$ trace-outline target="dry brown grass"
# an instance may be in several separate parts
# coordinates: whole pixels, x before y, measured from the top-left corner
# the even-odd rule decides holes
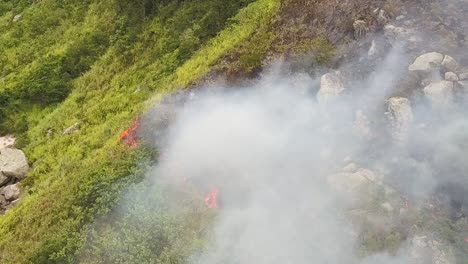
[[[353,22],[358,19],[366,21],[370,27],[376,27],[375,15],[372,13],[375,9],[384,5],[385,1],[357,0],[284,0],[281,15],[281,23],[288,23],[292,26],[297,26],[295,22],[299,21],[307,26],[310,35],[316,35],[324,37],[334,44],[339,44],[344,42],[348,38],[352,38],[353,28]]]
[[[403,0],[282,0],[280,11],[270,24],[258,29],[248,41],[226,56],[214,67],[209,77],[221,76],[233,81],[244,77],[252,77],[259,72],[264,64],[268,64],[269,59],[280,56],[293,57],[298,54],[313,53],[313,58],[321,58],[318,64],[327,64],[333,48],[354,41],[354,31],[353,24],[355,20],[364,20],[368,26],[367,32],[375,32],[383,26],[378,23],[374,10],[378,8],[384,9],[389,17],[394,17],[400,10]],[[321,54],[324,50],[327,54]]]

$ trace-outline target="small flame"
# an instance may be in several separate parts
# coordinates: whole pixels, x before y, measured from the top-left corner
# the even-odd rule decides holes
[[[122,133],[120,136],[120,141],[129,146],[133,148],[137,147],[137,139],[136,131],[140,123],[140,122],[139,118],[136,118],[133,123],[129,128],[122,132]]]
[[[210,209],[214,209],[218,207],[217,201],[218,199],[218,194],[219,192],[217,188],[213,187],[209,193],[205,196],[205,205]]]

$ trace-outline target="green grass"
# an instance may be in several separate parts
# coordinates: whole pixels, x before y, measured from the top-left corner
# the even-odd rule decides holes
[[[32,165],[28,178],[22,182],[24,196],[20,204],[0,218],[0,263],[69,263],[77,261],[75,253],[83,244],[88,233],[83,228],[97,218],[105,215],[117,204],[121,194],[129,184],[141,181],[144,168],[155,154],[144,148],[134,151],[118,142],[119,133],[129,125],[136,116],[164,94],[186,86],[206,74],[219,58],[249,38],[258,26],[269,21],[280,5],[277,0],[259,0],[247,5],[247,1],[164,1],[152,10],[151,14],[141,18],[141,9],[120,0],[118,4],[110,1],[45,1],[35,4],[23,4],[24,10],[3,11],[0,27],[8,32],[1,37],[0,44],[6,51],[2,57],[2,83],[6,84],[1,93],[7,100],[9,108],[3,108],[3,130],[21,133],[20,141]],[[62,130],[78,121],[81,123],[79,132],[69,135],[62,135]],[[13,15],[22,12],[23,18],[11,29],[7,29]],[[151,253],[164,256],[168,263],[174,263],[166,250]],[[48,95],[37,101],[37,96],[45,91]],[[48,129],[53,131],[52,136],[47,136]],[[58,96],[51,100],[57,92]]]

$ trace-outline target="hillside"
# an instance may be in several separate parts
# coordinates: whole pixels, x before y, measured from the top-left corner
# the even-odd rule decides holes
[[[70,260],[79,244],[81,227],[99,214],[107,212],[124,186],[139,179],[137,158],[150,155],[141,150],[134,151],[119,143],[118,136],[143,109],[144,101],[185,85],[204,73],[216,59],[251,34],[256,24],[270,18],[275,8],[275,2],[261,1],[245,8],[248,3],[234,1],[227,5],[225,1],[185,2],[168,1],[155,4],[136,5],[131,2],[99,1],[67,1],[59,4],[54,1],[31,3],[27,1],[2,2],[2,30],[8,32],[2,36],[2,85],[2,129],[4,133],[15,133],[18,137],[18,143],[25,151],[33,168],[22,185],[24,197],[20,204],[0,219],[2,263],[46,263]],[[80,132],[69,136],[62,136],[64,129],[80,121]],[[19,21],[11,22],[16,14],[22,14]],[[47,136],[49,129],[53,134]]]
[[[465,130],[468,30],[468,2],[461,0],[408,1],[246,0],[150,1],[0,0],[0,136],[15,135],[14,148],[24,151],[30,170],[14,180],[19,199],[8,199],[7,211],[0,217],[0,263],[16,263],[305,263],[314,258],[320,263],[412,263],[405,252],[417,255],[419,263],[467,263],[468,189]],[[421,250],[439,257],[423,260]],[[340,208],[347,213],[339,215],[329,208]],[[326,230],[326,235],[309,224]],[[336,252],[325,249],[336,245]]]

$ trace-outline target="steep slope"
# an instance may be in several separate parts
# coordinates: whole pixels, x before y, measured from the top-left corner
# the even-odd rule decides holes
[[[2,46],[5,51],[2,66],[2,82],[6,84],[1,90],[3,132],[23,133],[20,137],[20,144],[24,147],[33,168],[23,186],[24,197],[19,205],[0,218],[0,247],[1,263],[48,263],[73,261],[73,252],[80,244],[80,230],[83,225],[109,209],[115,202],[124,186],[138,179],[139,159],[149,155],[141,151],[134,151],[119,143],[118,134],[144,109],[143,101],[183,86],[203,75],[217,59],[252,34],[257,26],[268,21],[278,8],[277,2],[261,0],[250,4],[239,1],[166,1],[153,4],[149,0],[143,5],[120,1],[67,1],[59,3],[52,1],[33,3],[22,1],[3,3],[2,27],[9,33],[2,35]],[[80,123],[79,132],[69,135],[62,135],[63,130],[76,122]],[[18,20],[13,17],[22,14]]]

